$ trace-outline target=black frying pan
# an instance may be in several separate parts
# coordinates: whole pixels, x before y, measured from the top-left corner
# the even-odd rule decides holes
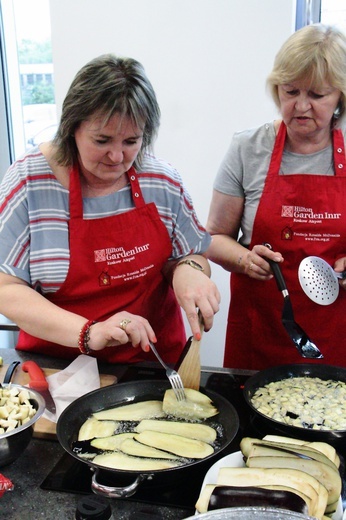
[[[287,436],[308,441],[317,441],[326,442],[336,446],[340,443],[344,443],[346,439],[346,431],[340,430],[314,430],[301,427],[297,427],[285,424],[270,418],[259,412],[251,403],[251,399],[257,389],[271,382],[274,382],[291,377],[317,377],[327,381],[328,379],[346,382],[346,368],[322,364],[321,365],[304,363],[305,364],[293,364],[277,366],[263,370],[250,377],[245,383],[244,388],[244,397],[250,409],[259,429],[265,434],[270,433]],[[305,389],[302,388],[302,394]]]
[[[81,426],[92,413],[107,408],[134,402],[156,399],[162,400],[165,392],[170,386],[168,381],[155,381],[138,381],[107,386],[89,393],[77,399],[66,408],[59,418],[57,425],[57,436],[60,443],[65,450],[75,458],[89,465],[94,472],[92,483],[92,489],[95,493],[118,498],[133,495],[142,481],[147,480],[157,480],[161,485],[168,482],[172,483],[173,476],[181,477],[193,466],[200,465],[202,472],[205,465],[218,458],[220,454],[231,442],[237,434],[239,427],[239,419],[236,411],[230,403],[217,393],[201,389],[213,402],[219,411],[218,415],[206,421],[206,424],[220,423],[222,427],[222,433],[218,439],[216,448],[214,453],[204,459],[196,461],[174,468],[155,471],[137,471],[115,470],[98,465],[89,460],[82,459],[72,451],[72,442],[76,440]],[[98,474],[103,482],[108,484],[101,484],[98,480]],[[120,482],[121,486],[114,487]]]

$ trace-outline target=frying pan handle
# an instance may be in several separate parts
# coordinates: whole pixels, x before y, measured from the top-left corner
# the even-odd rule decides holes
[[[103,496],[110,498],[124,498],[129,497],[135,494],[139,486],[143,481],[152,479],[153,475],[151,474],[139,474],[133,483],[125,487],[117,487],[102,485],[97,481],[97,477],[98,471],[96,470],[92,477],[91,487],[94,493]]]
[[[288,296],[288,292],[285,280],[282,274],[281,269],[279,263],[272,260],[266,257],[265,256],[265,260],[269,263],[274,275],[275,280],[278,288],[281,292],[285,292]],[[265,246],[272,250],[272,246],[268,243],[264,243]]]

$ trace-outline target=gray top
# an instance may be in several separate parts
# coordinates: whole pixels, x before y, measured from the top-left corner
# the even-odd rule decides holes
[[[250,245],[254,220],[264,185],[269,166],[276,135],[273,121],[257,128],[236,132],[233,137],[229,148],[221,164],[214,182],[214,189],[224,194],[244,198],[245,205],[241,222],[239,242],[246,246]],[[301,173],[327,175],[334,175],[332,145],[314,154],[297,154],[284,150],[280,171],[280,174],[288,174]],[[345,138],[346,130],[342,130]]]

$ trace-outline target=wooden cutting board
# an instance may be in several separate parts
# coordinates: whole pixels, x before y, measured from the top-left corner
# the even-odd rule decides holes
[[[47,439],[52,440],[56,440],[56,423],[52,422],[45,418],[41,417],[35,424],[34,428],[34,432],[33,436],[37,438]],[[11,381],[14,383],[22,385],[27,385],[29,382],[29,378],[28,373],[22,371],[19,364],[15,371]],[[101,388],[115,383],[117,380],[116,376],[112,375],[100,374],[100,378]],[[42,368],[42,369],[46,376],[53,374],[60,370],[46,368]],[[5,366],[0,367],[0,381],[2,381],[5,375],[8,365],[3,365]]]

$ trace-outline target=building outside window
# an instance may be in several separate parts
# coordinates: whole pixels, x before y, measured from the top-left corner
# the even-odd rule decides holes
[[[11,134],[10,140],[11,146],[11,162],[33,146],[53,137],[56,130],[57,122],[54,89],[54,74],[52,58],[49,0],[0,0],[0,4],[2,23],[1,34],[4,44],[1,50],[5,71],[8,130]],[[0,173],[0,179],[4,172],[3,167]]]

